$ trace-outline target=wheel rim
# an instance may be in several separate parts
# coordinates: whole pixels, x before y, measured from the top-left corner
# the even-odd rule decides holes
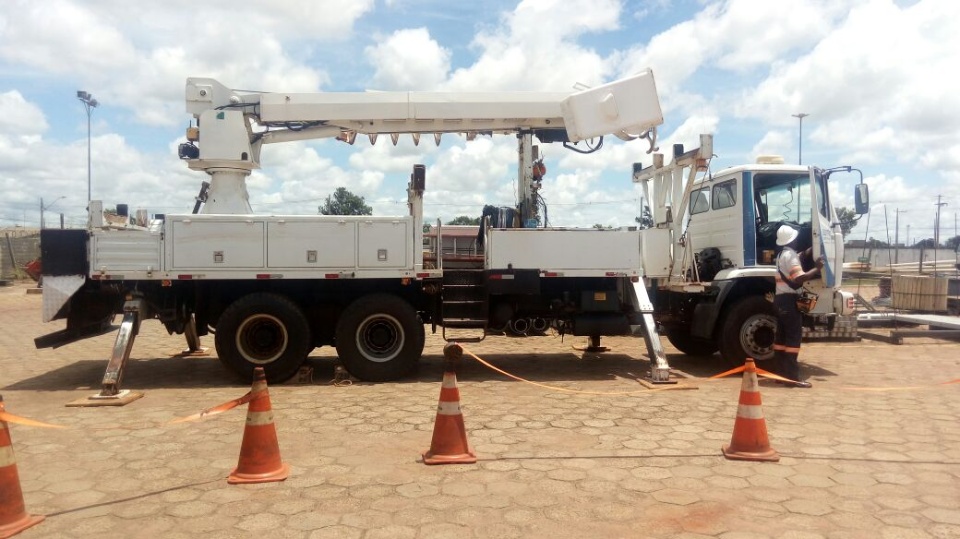
[[[246,318],[238,328],[236,340],[237,349],[242,357],[249,362],[259,365],[267,364],[277,360],[287,348],[289,341],[289,337],[286,327],[278,317],[265,314],[258,314]]]
[[[405,336],[403,328],[399,320],[392,316],[381,314],[377,314],[367,317],[358,327],[356,337],[357,348],[366,359],[379,363],[387,362],[397,357],[403,347]]]
[[[777,324],[776,319],[765,315],[755,315],[748,318],[741,327],[740,336],[740,342],[742,347],[749,357],[756,359],[766,359],[772,356]]]

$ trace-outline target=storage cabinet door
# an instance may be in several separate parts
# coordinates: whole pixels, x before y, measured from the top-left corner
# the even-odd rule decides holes
[[[251,220],[223,222],[194,221],[187,219],[173,222],[173,269],[187,269],[198,268],[209,269],[260,268],[264,267],[264,222]]]
[[[269,222],[268,227],[268,248],[267,257],[269,268],[323,268],[352,269],[356,267],[357,224],[353,222],[323,222],[287,221],[285,222]]]
[[[403,268],[408,266],[408,254],[412,240],[412,235],[406,221],[397,220],[388,222],[380,221],[363,221],[358,223],[359,239],[358,243],[359,265],[360,269],[379,268]]]

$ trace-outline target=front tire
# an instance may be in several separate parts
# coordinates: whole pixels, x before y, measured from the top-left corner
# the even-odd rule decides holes
[[[292,377],[304,362],[312,347],[311,333],[305,316],[299,307],[284,296],[268,293],[255,293],[240,298],[230,305],[218,319],[215,343],[220,361],[244,380],[250,382],[256,367],[263,367],[268,383],[280,383]]]
[[[777,326],[777,314],[774,305],[764,297],[755,295],[742,298],[728,308],[722,319],[718,340],[720,353],[725,362],[731,366],[743,365],[747,356],[756,360],[765,360],[773,357],[773,347]]]
[[[339,357],[350,374],[362,380],[376,382],[395,380],[411,372],[416,366],[423,350],[425,339],[423,324],[416,312],[407,302],[396,296],[388,294],[374,294],[359,298],[349,305],[340,316],[336,331],[336,346]]]
[[[681,352],[687,355],[701,357],[709,356],[717,352],[718,346],[716,342],[711,340],[697,337],[692,337],[688,328],[673,328],[667,331],[667,338],[670,343]]]

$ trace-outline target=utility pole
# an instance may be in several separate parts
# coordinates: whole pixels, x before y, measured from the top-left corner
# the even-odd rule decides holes
[[[799,141],[798,160],[798,164],[802,164],[802,128],[803,118],[810,115],[807,113],[798,113],[791,116],[795,117],[799,119]]]
[[[898,254],[899,256],[899,214],[907,212],[905,210],[901,210],[900,211],[898,207],[895,211],[895,241],[894,245],[895,249],[895,253],[894,264],[899,263]]]
[[[907,231],[906,237],[907,235],[905,244],[910,247],[910,229],[911,225],[907,223],[906,228],[906,233]]]
[[[935,222],[934,238],[935,248],[939,248],[940,243],[939,239],[940,217],[941,207],[949,204],[945,202],[941,202],[942,195],[938,195],[938,200],[935,204],[937,207]]]
[[[45,220],[44,215],[46,210],[50,209],[60,200],[65,198],[65,196],[61,196],[56,199],[49,205],[45,205],[41,196],[40,201],[40,228],[43,229],[45,228]]]

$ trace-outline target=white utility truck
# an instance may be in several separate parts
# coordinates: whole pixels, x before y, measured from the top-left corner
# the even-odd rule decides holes
[[[66,319],[66,328],[36,339],[37,347],[53,347],[112,330],[113,316],[123,314],[99,398],[118,396],[124,368],[142,320],[157,318],[170,333],[185,334],[190,351],[200,349],[199,337],[213,332],[219,360],[245,380],[261,365],[272,383],[293,377],[315,346],[332,345],[349,373],[363,380],[386,381],[409,373],[421,358],[427,322],[450,340],[478,340],[497,329],[535,335],[553,327],[558,333],[589,337],[591,348],[600,350],[600,336],[642,333],[650,360],[650,380],[669,384],[669,367],[657,333],[658,323],[680,350],[701,355],[719,350],[729,360],[769,356],[775,324],[771,305],[763,296],[773,291],[774,274],[770,227],[787,220],[811,230],[815,252],[829,260],[821,282],[807,285],[821,291],[816,313],[843,313],[852,308],[852,298],[839,291],[842,241],[825,184],[831,172],[812,167],[758,164],[707,175],[713,139],[703,135],[698,151],[675,150],[674,162],[666,166],[658,153],[651,168],[634,167],[634,182],[641,182],[652,205],[651,226],[604,230],[549,227],[539,192],[545,171],[533,139],[586,153],[600,149],[604,134],[627,140],[646,138],[653,151],[662,115],[651,71],[572,94],[525,92],[465,93],[396,92],[287,94],[232,90],[209,78],[189,78],[186,84],[186,109],[196,119],[178,153],[191,169],[207,173],[192,213],[147,216],[146,209],[118,220],[105,216],[101,201],[91,201],[89,226],[84,230],[43,230],[43,320]],[[432,136],[438,145],[444,133],[515,136],[518,142],[518,205],[514,208],[486,208],[478,236],[485,249],[475,266],[444,268],[442,252],[424,259],[423,193],[426,188],[426,167],[415,165],[408,186],[408,215],[396,216],[253,215],[244,182],[259,165],[263,144],[322,138],[353,144],[358,136],[390,138]],[[442,245],[443,228],[437,223],[436,245]]]
[[[558,143],[583,153],[599,149],[605,134],[628,140],[645,137],[653,150],[662,115],[652,73],[648,70],[631,77],[571,94],[532,92],[458,93],[398,92],[286,94],[232,90],[209,78],[188,78],[186,85],[186,109],[196,119],[178,153],[191,169],[208,174],[192,213],[148,216],[144,209],[120,221],[105,218],[101,201],[91,201],[89,226],[84,230],[43,230],[43,320],[66,319],[66,329],[35,339],[38,347],[58,346],[110,330],[115,313],[124,315],[102,383],[101,398],[119,394],[123,370],[142,320],[157,318],[170,333],[184,334],[191,350],[199,349],[199,337],[214,332],[217,355],[226,366],[248,380],[254,367],[262,366],[271,382],[293,377],[315,346],[333,345],[348,372],[362,380],[381,381],[399,378],[414,368],[424,348],[424,323],[442,327],[446,339],[479,340],[491,329],[528,327],[586,336],[599,348],[599,337],[642,331],[650,353],[653,381],[668,382],[669,368],[659,340],[642,276],[641,231],[547,228],[539,194],[544,169],[533,142]],[[462,133],[468,136],[506,134],[518,138],[518,207],[497,209],[479,230],[485,257],[476,268],[443,269],[439,252],[435,263],[424,263],[422,202],[426,183],[425,166],[415,165],[408,187],[408,216],[253,215],[244,181],[259,164],[263,144],[330,137],[352,145],[357,137],[412,136],[414,143],[431,134],[438,145],[443,133]]]
[[[690,355],[710,355],[718,351],[730,365],[741,365],[746,357],[763,360],[772,357],[777,320],[772,301],[776,272],[776,231],[785,224],[799,230],[800,249],[813,246],[813,261],[822,256],[825,262],[821,278],[806,283],[803,287],[818,298],[814,309],[804,318],[807,325],[825,324],[832,327],[838,316],[854,313],[854,295],[842,290],[843,238],[828,186],[829,177],[838,173],[859,173],[860,181],[855,187],[855,212],[861,216],[869,210],[868,188],[860,171],[849,166],[832,169],[785,164],[779,156],[760,156],[756,164],[737,166],[711,173],[708,166],[713,154],[712,136],[700,135],[700,147],[685,153],[681,144],[674,147],[672,163],[665,165],[663,154],[655,154],[652,166],[634,165],[633,181],[642,184],[645,200],[651,201],[645,230],[641,231],[644,270],[658,326],[678,350]]]

